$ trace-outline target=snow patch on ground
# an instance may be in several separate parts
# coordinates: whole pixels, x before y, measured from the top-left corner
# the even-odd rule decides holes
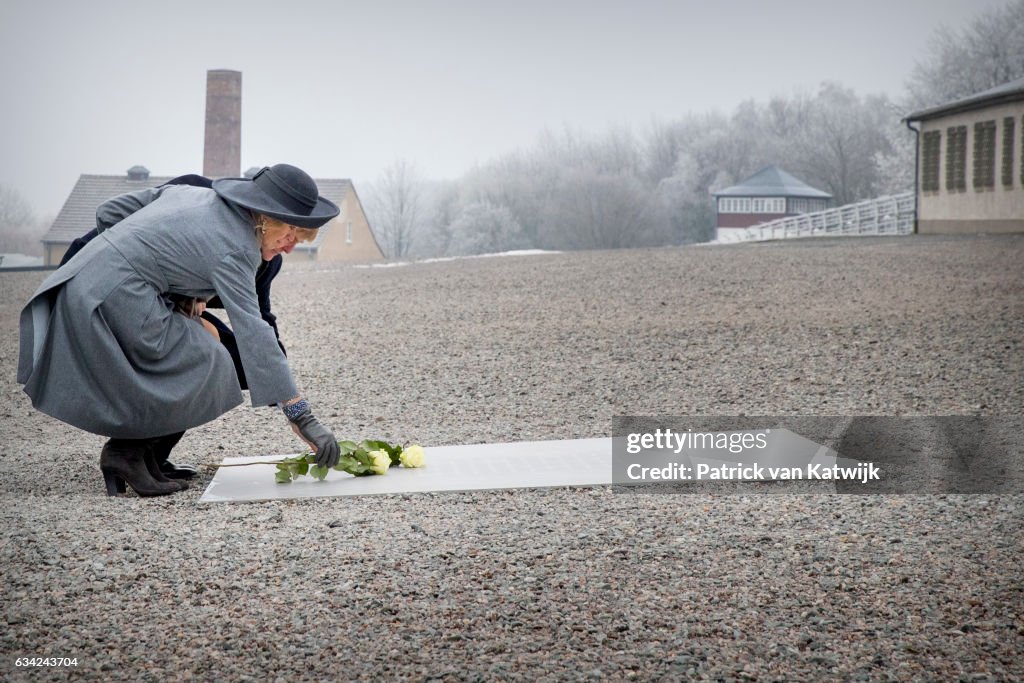
[[[0,254],[0,269],[5,268],[43,266],[43,258],[15,253],[13,254]]]
[[[557,251],[534,249],[527,249],[525,250],[516,250],[504,252],[462,256],[440,257],[431,258],[408,261],[392,261],[380,263],[364,264],[354,265],[353,268],[383,268],[405,266],[415,264],[435,263],[446,262],[468,259],[512,256],[527,256],[547,254],[557,254],[562,252]]]

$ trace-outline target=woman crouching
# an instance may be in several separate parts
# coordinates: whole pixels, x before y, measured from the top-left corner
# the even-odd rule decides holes
[[[209,188],[175,184],[149,190],[142,207],[95,238],[43,282],[21,313],[18,379],[38,410],[83,430],[110,437],[101,451],[100,463],[109,496],[124,491],[126,483],[142,496],[165,495],[187,487],[186,483],[163,476],[153,454],[162,440],[217,418],[243,401],[231,353],[194,316],[196,305],[184,310],[181,301],[203,302],[218,295],[230,317],[253,406],[280,405],[295,432],[316,451],[320,466],[336,465],[340,453],[334,435],[316,420],[297,388],[273,329],[261,316],[254,282],[260,262],[291,251],[298,241],[311,239],[316,230],[340,213],[338,207],[319,195],[315,182],[302,170],[284,163],[263,169],[252,178],[219,179]]]

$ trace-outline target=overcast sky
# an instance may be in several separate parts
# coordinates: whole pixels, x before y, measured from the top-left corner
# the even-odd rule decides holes
[[[477,164],[533,143],[543,129],[597,132],[622,124],[641,134],[653,120],[669,121],[688,112],[731,111],[740,101],[815,89],[824,80],[838,81],[860,93],[899,96],[915,61],[925,56],[929,37],[938,25],[963,26],[981,11],[1004,5],[1004,0],[504,0],[175,0],[169,3],[144,0],[0,0],[0,96],[3,105],[0,135],[0,183],[17,188],[41,215],[56,214],[81,173],[120,174],[137,163],[157,176],[202,171],[206,75],[208,68],[242,71],[242,168],[284,162],[300,165],[316,177],[352,178],[358,187],[373,180],[396,158],[408,159],[427,178],[456,178]]]

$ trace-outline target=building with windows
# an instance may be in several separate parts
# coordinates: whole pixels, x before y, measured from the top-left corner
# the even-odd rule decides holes
[[[125,175],[106,175],[84,174],[80,176],[49,230],[42,239],[44,250],[44,264],[48,266],[59,265],[71,242],[96,228],[96,211],[101,204],[116,196],[161,185],[171,180],[170,176],[150,176],[149,170],[143,166],[137,165],[130,168]]]
[[[939,234],[1024,232],[1024,77],[959,100],[909,114],[904,120],[918,135],[918,161],[916,187],[918,232]]]
[[[383,253],[370,226],[354,186],[349,179],[315,179],[321,194],[335,203],[341,210],[340,214],[318,230],[316,237],[311,243],[298,243],[292,253],[284,255],[285,261],[371,261],[383,259]]]
[[[716,224],[719,240],[728,241],[729,233],[783,217],[823,210],[830,207],[832,195],[812,187],[776,166],[768,166],[738,184],[713,193],[716,205]]]
[[[286,261],[371,261],[383,259],[383,253],[372,231],[352,182],[347,179],[315,179],[319,193],[339,206],[341,213],[318,230],[317,238],[312,243],[298,244],[293,252],[285,256]],[[172,179],[168,176],[151,176],[147,168],[137,164],[124,175],[103,175],[83,174],[79,178],[50,229],[43,238],[45,265],[58,265],[72,241],[96,227],[96,211],[99,205],[118,195],[161,185]],[[246,172],[246,177],[252,177],[259,169],[253,168]]]

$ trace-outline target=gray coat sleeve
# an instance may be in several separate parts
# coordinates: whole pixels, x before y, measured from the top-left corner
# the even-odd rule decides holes
[[[254,274],[245,255],[239,252],[226,255],[219,263],[213,264],[212,276],[215,291],[220,298],[230,319],[254,407],[285,402],[299,395],[285,356],[280,347],[273,329],[261,316],[255,285]]]
[[[100,233],[116,224],[152,202],[161,195],[167,186],[149,188],[119,195],[110,199],[99,206],[96,213],[96,232]]]

